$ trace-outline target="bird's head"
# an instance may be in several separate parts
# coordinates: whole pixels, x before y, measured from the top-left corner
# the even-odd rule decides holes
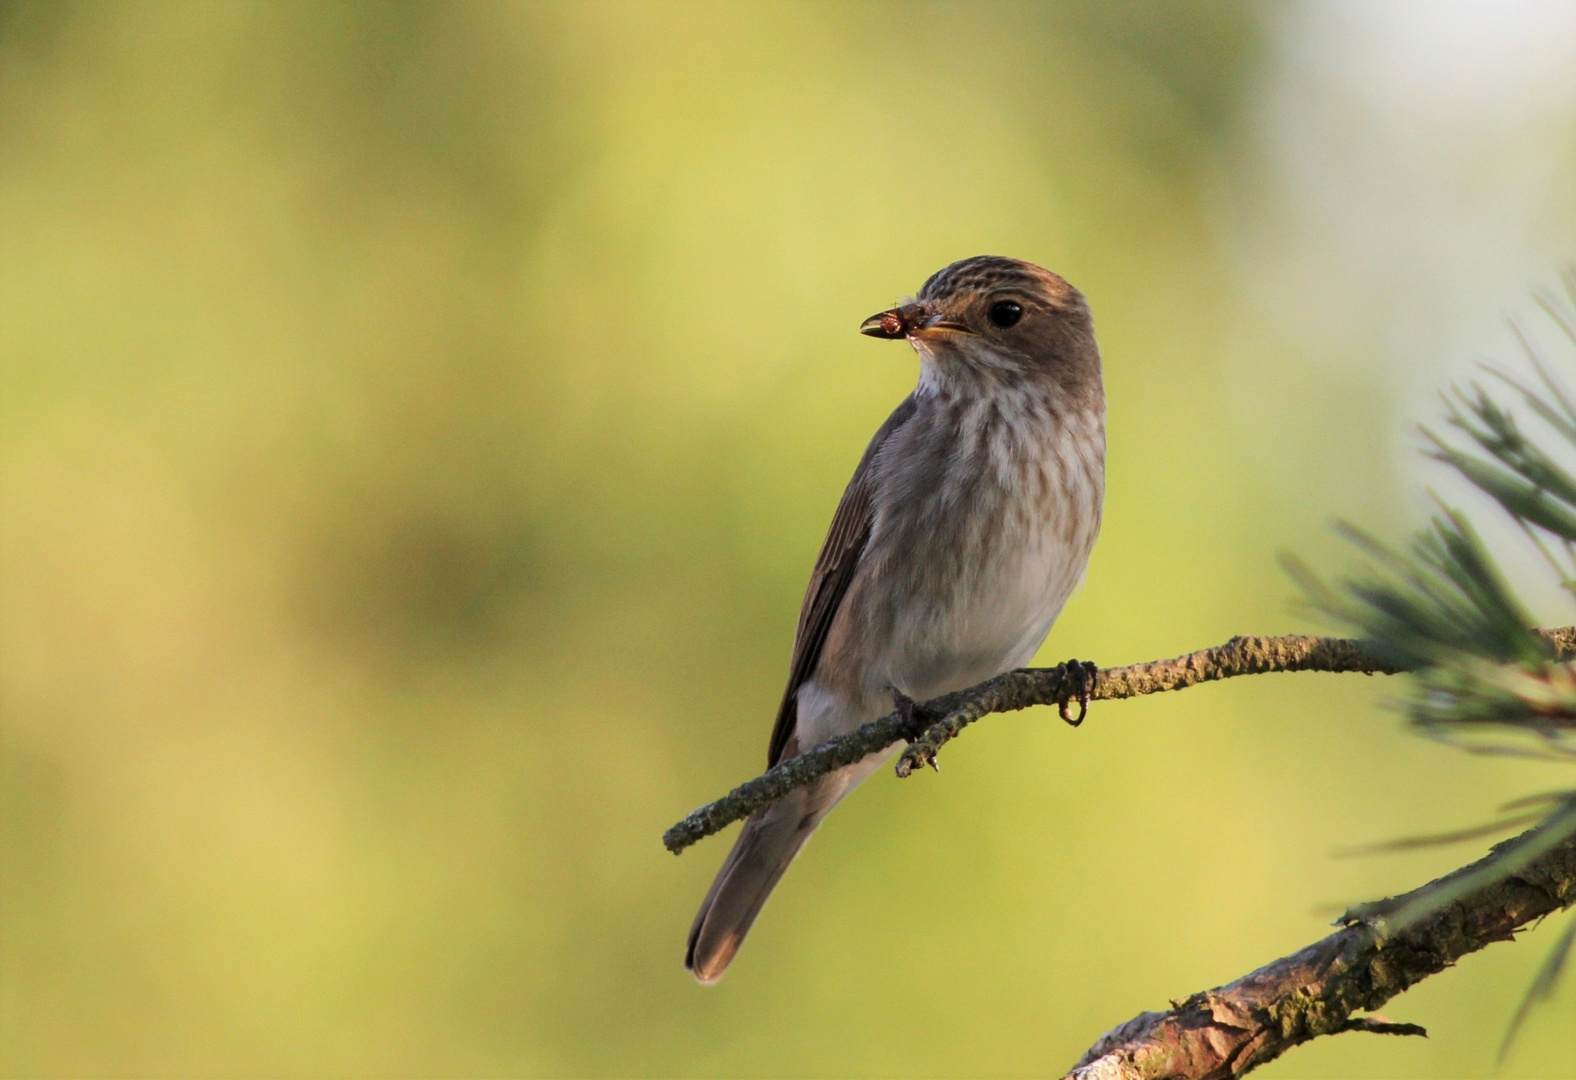
[[[1029,262],[998,256],[978,256],[953,263],[930,277],[913,300],[868,318],[859,329],[868,336],[908,340],[922,358],[927,378],[943,382],[970,375],[1003,379],[1047,377],[1069,389],[1099,388],[1100,363],[1088,307],[1082,294],[1058,275]]]

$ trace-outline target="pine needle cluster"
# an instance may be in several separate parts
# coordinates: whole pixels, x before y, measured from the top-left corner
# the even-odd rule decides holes
[[[1478,754],[1530,757],[1576,764],[1576,662],[1560,659],[1465,513],[1441,502],[1438,512],[1405,548],[1392,548],[1356,526],[1340,526],[1366,558],[1360,571],[1328,584],[1295,563],[1292,567],[1315,606],[1358,631],[1367,648],[1413,674],[1412,689],[1400,705],[1418,732]],[[1429,454],[1450,467],[1505,513],[1549,567],[1568,600],[1576,603],[1576,401],[1531,335],[1518,325],[1515,330],[1534,378],[1525,380],[1501,369],[1485,368],[1488,383],[1475,381],[1446,394],[1449,427],[1442,433],[1423,428]],[[1536,823],[1486,871],[1503,879],[1576,833],[1575,787],[1521,798],[1500,808],[1508,816],[1484,826],[1446,835],[1398,840],[1382,849],[1451,842]],[[1559,938],[1513,1019],[1501,1054],[1506,1053],[1532,1005],[1552,995],[1576,940],[1575,919]],[[1567,296],[1540,295],[1539,307],[1573,351],[1571,370],[1576,372],[1576,274],[1575,267],[1563,279]],[[1434,909],[1452,898],[1442,894],[1428,905]]]

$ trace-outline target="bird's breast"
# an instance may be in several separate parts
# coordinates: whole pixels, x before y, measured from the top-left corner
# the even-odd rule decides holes
[[[1047,403],[1032,400],[994,404],[930,417],[911,433],[905,452],[888,462],[876,508],[866,574],[851,601],[847,629],[862,636],[868,665],[861,681],[868,686],[891,684],[920,700],[976,683],[1029,661],[1082,575],[1099,526],[1103,493],[1103,417],[1097,412],[1057,414]]]

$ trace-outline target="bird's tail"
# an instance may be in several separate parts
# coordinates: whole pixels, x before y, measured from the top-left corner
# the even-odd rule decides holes
[[[795,790],[749,817],[702,903],[690,931],[685,965],[701,983],[712,983],[721,978],[774,887],[816,827],[837,802],[885,758],[883,751]]]

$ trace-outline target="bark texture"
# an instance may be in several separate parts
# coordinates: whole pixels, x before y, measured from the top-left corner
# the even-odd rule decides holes
[[[1560,909],[1576,904],[1576,800],[1566,797],[1537,828],[1495,846],[1487,857],[1401,896],[1352,908],[1339,921],[1343,928],[1228,985],[1193,995],[1165,1012],[1145,1012],[1106,1033],[1067,1074],[1068,1080],[1220,1080],[1241,1075],[1314,1037],[1352,1031],[1397,1035],[1427,1035],[1421,1027],[1366,1014],[1430,975]],[[985,683],[914,706],[908,716],[895,712],[786,761],[686,817],[663,835],[665,845],[675,853],[828,772],[903,740],[909,743],[896,765],[899,777],[935,760],[939,749],[969,724],[988,714],[1050,704],[1065,705],[1085,690],[1090,701],[1129,698],[1242,675],[1297,671],[1395,673],[1404,670],[1355,640],[1307,636],[1238,637],[1222,645],[1171,659],[1098,670],[1091,682],[1078,676],[1078,664],[1012,671]],[[1541,630],[1559,660],[1576,659],[1576,626]]]
[[[1226,986],[1193,995],[1166,1012],[1146,1012],[1105,1034],[1067,1075],[1070,1080],[1220,1080],[1241,1075],[1318,1036],[1353,1031],[1426,1036],[1422,1027],[1354,1014],[1377,1008],[1415,983],[1454,964],[1462,956],[1506,939],[1533,921],[1576,902],[1576,838],[1568,838],[1529,859],[1523,858],[1552,822],[1496,846],[1486,858],[1402,896],[1353,909],[1341,918],[1344,928],[1294,954],[1275,961]]]
[[[817,746],[739,786],[725,796],[694,811],[663,834],[663,843],[675,854],[808,782],[900,741],[910,742],[895,766],[898,777],[907,777],[916,766],[935,765],[939,749],[969,724],[988,714],[1050,704],[1064,705],[1082,689],[1066,666],[1015,670],[978,685],[915,706],[911,719],[895,712]],[[1295,636],[1238,636],[1221,645],[1174,658],[1099,670],[1090,689],[1089,700],[1114,700],[1173,690],[1241,675],[1302,671],[1392,674],[1402,670],[1369,651],[1362,642],[1337,637]],[[1562,657],[1576,656],[1576,626],[1543,631]]]

